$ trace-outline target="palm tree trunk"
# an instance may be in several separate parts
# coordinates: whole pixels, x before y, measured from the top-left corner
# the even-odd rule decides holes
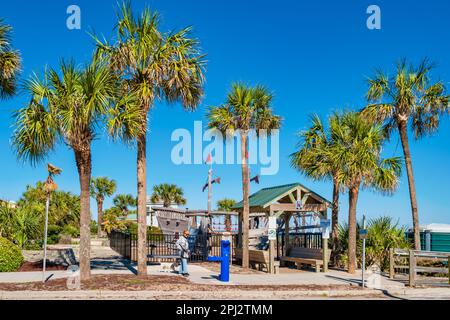
[[[349,224],[348,252],[348,273],[353,274],[355,273],[356,265],[356,216],[357,204],[359,192],[359,183],[354,187],[350,188],[349,193],[349,216],[348,220]]]
[[[91,274],[90,269],[90,225],[91,221],[90,204],[90,195],[91,173],[91,153],[90,146],[86,146],[82,151],[75,151],[75,157],[79,176],[80,184],[80,247],[79,254],[80,276],[81,281],[89,279]]]
[[[146,213],[146,200],[147,196],[146,185],[146,132],[147,125],[146,121],[143,125],[145,129],[143,133],[138,137],[137,144],[138,151],[137,154],[137,187],[138,201],[137,205],[138,227],[137,255],[138,269],[138,275],[143,276],[147,275],[147,236]]]
[[[339,227],[339,183],[335,177],[333,179],[333,188],[332,221],[332,246],[333,262],[336,266],[338,257],[339,239],[339,233],[338,235]]]
[[[241,151],[242,173],[243,197],[242,227],[242,266],[244,269],[249,267],[249,174],[247,160],[247,132],[241,130]]]
[[[413,228],[414,238],[414,246],[415,250],[421,250],[420,239],[419,222],[418,209],[414,177],[411,156],[408,138],[407,129],[407,122],[404,120],[398,120],[398,128],[399,132],[406,164],[407,173],[409,190],[411,207],[412,211]]]
[[[98,226],[97,235],[99,238],[103,236],[103,230],[102,225],[103,219],[102,221],[103,211],[103,200],[99,199],[97,199],[97,203],[98,219]]]

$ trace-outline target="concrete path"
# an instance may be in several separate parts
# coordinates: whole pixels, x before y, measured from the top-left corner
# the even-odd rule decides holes
[[[225,283],[218,280],[218,273],[198,265],[189,264],[190,281],[198,284],[213,285],[320,285],[324,286],[329,285],[361,285],[361,279],[360,272],[353,275],[339,271],[331,270],[327,273],[317,273],[309,271],[291,270],[286,270],[276,275],[272,275],[264,273],[248,274],[230,274],[230,282]],[[125,260],[109,259],[105,258],[99,260],[98,258],[93,260],[91,264],[93,275],[102,274],[136,274],[136,265],[129,265]],[[0,283],[13,283],[34,282],[42,280],[42,272],[14,272],[12,273],[0,273]],[[170,268],[171,263],[163,263],[160,265],[148,265],[148,275],[160,275],[179,276],[177,272],[173,272]],[[391,281],[385,277],[381,277],[380,287],[386,289],[399,289],[404,288],[404,284],[397,281]],[[70,272],[66,271],[46,271],[46,276],[49,280],[69,277]]]

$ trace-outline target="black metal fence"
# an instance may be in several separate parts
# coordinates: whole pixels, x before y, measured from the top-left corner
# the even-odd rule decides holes
[[[173,234],[158,234],[152,233],[147,235],[147,252],[148,262],[167,261],[173,260],[173,257],[178,255],[178,250],[176,244],[178,237]],[[206,261],[208,256],[220,256],[222,235],[218,234],[200,234],[198,235],[191,235],[188,239],[191,254],[189,259],[191,262]],[[133,261],[137,261],[137,235],[118,231],[114,231],[109,235],[110,243],[110,247],[125,258]],[[297,247],[322,249],[322,233],[291,233],[289,240],[290,247]],[[277,258],[283,255],[285,244],[284,232],[278,233],[276,246],[277,250]],[[234,250],[238,244],[238,239],[237,234],[232,234],[232,257],[234,257]]]
[[[147,235],[147,252],[148,262],[172,261],[174,257],[178,256],[179,252],[176,244],[178,236],[171,234],[156,234],[152,233]],[[221,245],[222,235],[218,234],[202,234],[198,235],[192,235],[188,237],[189,247],[191,254],[189,259],[191,262],[206,261],[208,256],[220,256],[221,252]],[[133,261],[137,261],[137,235],[118,231],[113,231],[110,235],[110,247],[125,258]],[[237,237],[234,233],[232,236],[232,255],[234,255],[234,249],[237,243]]]
[[[109,240],[111,249],[112,249],[122,256],[126,259],[131,259],[132,253],[132,238],[131,234],[123,232],[116,231],[112,231],[109,235]]]

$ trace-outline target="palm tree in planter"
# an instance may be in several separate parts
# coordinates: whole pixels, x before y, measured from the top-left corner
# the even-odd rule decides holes
[[[209,127],[217,129],[226,134],[234,134],[235,131],[239,131],[241,146],[241,157],[243,200],[243,209],[241,218],[242,226],[242,247],[243,251],[242,264],[243,268],[248,268],[249,264],[248,250],[249,222],[249,172],[247,160],[248,160],[248,134],[250,130],[255,129],[258,135],[260,130],[264,130],[269,135],[272,130],[280,128],[281,118],[273,114],[271,109],[272,95],[267,89],[261,86],[251,87],[238,83],[234,83],[231,90],[228,95],[226,103],[220,106],[210,108],[208,113]]]
[[[96,124],[106,112],[112,101],[116,101],[118,81],[116,76],[103,64],[94,62],[81,69],[77,69],[73,62],[66,63],[62,61],[59,72],[53,69],[47,70],[42,80],[35,75],[26,82],[25,88],[31,97],[28,104],[17,111],[13,144],[19,158],[28,160],[33,164],[45,158],[56,146],[61,140],[73,150],[79,176],[80,188],[80,271],[81,281],[90,278],[90,197],[91,175],[91,144],[95,136]]]
[[[113,202],[115,207],[121,212],[121,216],[125,218],[127,217],[130,211],[129,207],[136,207],[137,205],[137,201],[135,197],[133,195],[129,194],[119,194],[114,197]]]
[[[432,67],[426,59],[416,68],[408,64],[405,59],[398,63],[396,74],[390,78],[385,74],[378,72],[374,78],[368,80],[369,88],[366,98],[372,103],[363,110],[363,114],[370,119],[383,124],[388,136],[395,130],[399,133],[406,165],[412,215],[415,251],[420,249],[419,217],[415,185],[408,133],[408,124],[412,128],[415,138],[418,139],[437,130],[439,126],[441,116],[450,112],[449,100],[444,83],[440,81],[431,84],[430,73]]]
[[[116,189],[116,180],[111,180],[106,177],[98,177],[92,179],[91,184],[90,192],[92,197],[96,200],[97,204],[98,218],[98,229],[97,234],[99,238],[103,236],[102,224],[103,210],[103,205],[105,197],[110,197],[115,193]]]
[[[401,171],[401,159],[397,157],[381,159],[381,150],[385,137],[382,127],[379,125],[374,125],[370,122],[366,120],[358,113],[352,112],[343,115],[338,120],[331,123],[331,132],[335,143],[325,151],[327,157],[340,166],[338,177],[339,182],[349,193],[349,215],[348,222],[349,226],[348,245],[348,273],[355,273],[356,253],[356,219],[358,198],[361,186],[365,188],[370,188],[387,194],[391,194],[396,189]]]
[[[186,204],[186,200],[184,197],[184,193],[182,189],[174,184],[168,184],[164,183],[164,184],[155,185],[153,188],[153,192],[151,196],[151,202],[154,203],[163,202],[163,207],[168,208],[171,204],[175,204],[182,205]]]
[[[118,110],[110,124],[110,131],[127,141],[137,140],[137,148],[138,240],[137,248],[138,275],[147,275],[147,252],[146,199],[147,195],[146,178],[146,154],[148,114],[154,104],[155,100],[165,100],[170,103],[180,102],[186,110],[195,110],[200,102],[203,95],[204,67],[204,57],[200,52],[198,40],[190,37],[191,29],[186,28],[176,32],[160,32],[159,27],[160,15],[146,7],[136,19],[132,12],[131,5],[127,2],[120,7],[117,26],[117,38],[114,44],[105,43],[97,39],[97,55],[107,59],[112,69],[125,80],[128,89],[136,95],[140,108],[131,110]],[[138,118],[139,127],[135,127]]]
[[[333,135],[330,129],[327,130],[318,115],[313,115],[311,119],[311,127],[307,130],[303,131],[299,134],[300,138],[298,145],[299,150],[290,155],[291,161],[291,166],[295,168],[307,176],[315,180],[325,180],[332,179],[333,185],[332,230],[332,245],[333,259],[335,264],[337,258],[339,239],[339,197],[340,193],[339,172],[339,164],[335,162],[333,158],[328,157],[328,149],[332,147],[335,142],[333,139],[337,135]],[[332,123],[341,121],[339,114],[334,114],[329,118],[330,128],[339,128]]]
[[[11,33],[12,29],[11,26],[5,24],[1,18],[0,21],[0,98],[5,98],[10,97],[14,95],[16,91],[16,86],[17,78],[21,65],[21,60],[19,52],[11,47]]]

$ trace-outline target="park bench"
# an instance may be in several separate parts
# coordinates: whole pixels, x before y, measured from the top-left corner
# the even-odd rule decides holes
[[[294,262],[299,270],[303,265],[310,265],[315,267],[316,272],[320,272],[320,267],[324,265],[323,258],[323,253],[322,249],[318,249],[295,247],[291,247],[293,248],[288,249],[287,255],[280,258],[281,264],[283,265],[287,262]],[[326,253],[328,253],[327,261],[329,261],[331,253],[331,249]]]
[[[268,272],[269,270],[269,253],[268,251],[260,250],[254,250],[250,249],[249,252],[249,262],[252,267],[256,269],[261,271],[265,268]],[[242,249],[236,248],[235,251],[235,256],[236,260],[241,261],[242,261]],[[279,268],[280,264],[279,261],[274,261],[274,269],[276,274],[279,273]]]

